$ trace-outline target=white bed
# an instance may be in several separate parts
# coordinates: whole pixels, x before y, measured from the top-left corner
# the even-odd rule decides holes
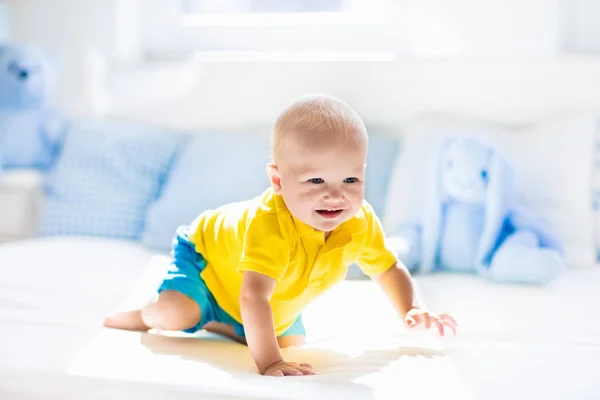
[[[318,376],[279,379],[262,377],[255,372],[246,347],[210,336],[196,338],[183,335],[164,336],[102,329],[102,318],[113,309],[138,305],[149,294],[168,258],[156,255],[132,243],[108,240],[63,237],[27,240],[0,245],[0,399],[134,398],[153,399],[176,395],[179,399],[318,398],[378,399],[407,398],[499,399],[503,398],[596,399],[600,385],[594,382],[594,373],[600,363],[600,325],[595,297],[600,267],[573,271],[549,289],[489,285],[476,278],[461,276],[430,276],[417,279],[424,300],[433,308],[453,312],[461,324],[460,336],[439,340],[427,332],[406,332],[377,288],[369,282],[346,281],[305,312],[309,343],[303,348],[286,350],[288,358],[312,363],[319,372]]]
[[[444,345],[446,353],[458,368],[460,375],[478,399],[532,398],[557,399],[598,399],[600,390],[597,371],[600,364],[600,330],[598,292],[600,285],[600,267],[595,265],[584,268],[573,269],[548,288],[536,288],[488,284],[475,277],[446,275],[425,277],[418,279],[422,294],[432,308],[442,308],[453,313],[461,323],[461,334]]]
[[[114,308],[138,305],[149,294],[167,260],[165,256],[156,256],[133,244],[107,240],[76,238],[30,239],[3,245],[0,253],[0,398],[124,398],[160,398],[168,392],[182,398],[329,398],[333,395],[361,399],[385,399],[412,392],[425,398],[443,393],[442,386],[426,384],[429,376],[439,376],[451,393],[462,393],[465,389],[457,376],[451,361],[443,352],[439,342],[431,335],[406,333],[383,297],[370,282],[346,282],[308,310],[306,320],[310,343],[304,348],[287,350],[287,357],[310,362],[320,372],[319,376],[284,379],[265,378],[257,375],[246,347],[208,336],[204,341],[197,338],[163,336],[108,330],[101,327],[104,316]]]

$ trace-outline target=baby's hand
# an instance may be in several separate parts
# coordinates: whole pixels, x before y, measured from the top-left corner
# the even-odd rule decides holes
[[[405,315],[404,322],[409,328],[413,328],[423,323],[428,330],[434,324],[437,328],[440,336],[445,336],[444,327],[451,329],[456,336],[456,331],[457,323],[452,317],[446,314],[438,314],[425,311],[417,308],[413,308]]]
[[[310,364],[304,363],[300,363],[280,361],[266,368],[262,373],[262,375],[269,376],[275,376],[279,377],[284,376],[294,376],[311,375],[315,375]]]

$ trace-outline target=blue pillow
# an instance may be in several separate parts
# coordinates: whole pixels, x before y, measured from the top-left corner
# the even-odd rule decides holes
[[[400,140],[374,134],[369,135],[369,150],[367,160],[365,194],[365,199],[369,202],[380,219],[384,218],[383,212],[384,212],[391,174],[399,151]]]
[[[47,179],[46,198],[39,228],[39,235],[82,235],[137,240],[142,235],[148,205],[157,198],[180,148],[186,141],[187,136],[163,131],[131,123],[103,121],[79,121],[70,126],[66,134],[61,157]]]
[[[270,160],[270,146],[268,137],[253,133],[201,133],[193,137],[174,166],[162,195],[149,209],[145,229],[141,241],[150,248],[165,251],[169,249],[177,227],[183,224],[188,224],[202,212],[208,209],[213,209],[231,202],[247,200],[259,195],[270,186],[265,167]]]
[[[162,195],[149,209],[142,241],[147,247],[168,252],[177,227],[183,224],[188,224],[204,210],[213,209],[231,202],[246,200],[262,193],[269,185],[265,168],[270,159],[270,146],[268,137],[250,133],[203,133],[194,136],[175,165],[166,184]],[[398,140],[371,136],[367,170],[366,197],[378,214],[383,212],[390,174],[398,149]]]
[[[390,138],[376,134],[369,134],[369,150],[367,158],[365,193],[365,199],[369,202],[380,219],[384,218],[384,212],[389,185],[389,181],[392,173],[399,150],[400,143],[398,139]],[[361,269],[355,263],[348,268],[347,279],[366,279],[366,275],[363,274]]]

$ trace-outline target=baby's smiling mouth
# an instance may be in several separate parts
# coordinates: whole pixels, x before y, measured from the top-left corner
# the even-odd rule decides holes
[[[344,210],[345,209],[319,209],[321,210],[316,210],[316,213],[323,217],[328,218],[335,218],[339,216]]]

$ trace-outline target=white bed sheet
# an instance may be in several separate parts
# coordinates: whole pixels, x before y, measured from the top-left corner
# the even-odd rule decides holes
[[[469,387],[478,399],[600,399],[600,391],[600,265],[570,270],[559,280],[545,288],[492,284],[476,277],[447,274],[434,275],[418,278],[420,291],[430,307],[451,313],[461,322],[460,333],[455,339],[444,342],[444,348],[458,370],[461,378]]]
[[[304,316],[309,335],[307,347],[285,350],[287,359],[311,362],[320,375],[309,377],[279,378],[262,377],[256,373],[246,347],[207,335],[203,340],[187,335],[163,335],[117,331],[101,328],[104,315],[118,307],[128,307],[144,302],[165,266],[167,258],[153,254],[134,244],[116,241],[79,238],[48,238],[0,245],[0,399],[41,398],[61,399],[78,398],[108,398],[153,399],[176,395],[178,399],[219,399],[278,398],[282,399],[327,398],[363,399],[422,398],[472,398],[470,390],[462,381],[453,362],[435,337],[427,333],[409,333],[404,330],[384,297],[371,282],[344,282],[310,308]]]
[[[285,350],[288,359],[311,362],[319,372],[319,376],[278,379],[258,376],[245,347],[207,335],[202,340],[188,335],[166,336],[102,329],[103,317],[112,310],[142,304],[158,280],[167,259],[128,242],[79,238],[46,238],[0,245],[0,399],[34,399],[106,398],[157,399],[175,396],[179,399],[318,398],[378,399],[406,398],[499,399],[511,398],[597,399],[600,387],[595,381],[600,360],[600,328],[599,311],[600,267],[574,270],[546,289],[491,284],[472,276],[436,275],[417,278],[421,294],[431,308],[451,312],[461,323],[459,336],[441,341],[428,333],[407,333],[380,292],[371,282],[344,282],[304,313],[310,341],[304,348]]]

